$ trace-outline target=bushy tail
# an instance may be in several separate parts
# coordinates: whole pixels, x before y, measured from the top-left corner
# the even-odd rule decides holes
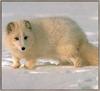
[[[80,54],[83,59],[84,60],[88,62],[90,66],[91,65],[95,65],[93,66],[98,65],[98,48],[89,43],[85,43],[81,46],[80,50]]]

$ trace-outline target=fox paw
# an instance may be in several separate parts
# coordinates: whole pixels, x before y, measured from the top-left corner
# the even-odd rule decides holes
[[[11,67],[15,68],[15,69],[20,67],[20,64],[11,64]]]
[[[36,68],[36,66],[34,65],[24,65],[25,68],[31,70]]]
[[[74,63],[74,67],[83,67],[83,63],[80,61],[78,61]]]

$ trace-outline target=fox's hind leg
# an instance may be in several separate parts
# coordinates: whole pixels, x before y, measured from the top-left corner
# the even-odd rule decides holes
[[[75,68],[76,67],[80,67],[84,65],[84,61],[83,60],[80,56],[80,54],[77,47],[71,44],[67,44],[69,45],[61,45],[57,47],[58,54],[61,59],[66,60],[73,64]]]
[[[10,65],[14,68],[19,68],[21,64],[20,63],[20,59],[16,57],[13,56],[12,59],[13,63]]]

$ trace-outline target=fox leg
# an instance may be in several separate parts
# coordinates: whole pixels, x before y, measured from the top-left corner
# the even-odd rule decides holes
[[[70,57],[69,56],[69,60],[74,64],[74,67],[82,67],[84,64],[82,58],[79,56],[75,56],[77,55]]]
[[[24,67],[28,69],[34,69],[36,66],[36,60],[32,59],[28,59],[30,60],[27,60],[25,66]]]
[[[13,64],[12,62],[11,66],[14,68],[19,68],[21,64],[20,63],[20,59],[16,57],[12,57]]]
[[[64,45],[58,46],[58,50],[57,48],[58,53],[61,58],[61,59],[66,60],[73,64],[75,66],[73,67],[78,67],[83,66],[83,61],[81,57],[80,58],[80,54],[77,47],[71,44],[67,45]]]

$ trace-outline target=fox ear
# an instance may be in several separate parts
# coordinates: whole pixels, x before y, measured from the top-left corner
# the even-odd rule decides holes
[[[9,22],[11,23],[8,23],[7,28],[7,33],[9,33],[13,31],[15,27],[15,24],[13,22]]]
[[[31,24],[28,20],[24,20],[24,21],[26,28],[30,29],[31,31],[32,27]]]

